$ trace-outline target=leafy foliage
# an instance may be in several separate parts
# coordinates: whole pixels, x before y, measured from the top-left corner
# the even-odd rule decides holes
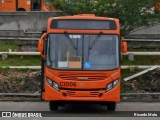
[[[52,5],[57,7],[60,10],[66,13],[66,15],[70,15],[86,13],[95,14],[98,16],[104,16],[108,17],[119,18],[120,19],[121,27],[121,32],[123,36],[127,35],[128,34],[132,31],[139,27],[147,26],[155,24],[160,18],[160,16],[159,12],[155,12],[153,6],[153,5],[155,2],[159,2],[160,0],[53,0],[49,0],[49,1]]]

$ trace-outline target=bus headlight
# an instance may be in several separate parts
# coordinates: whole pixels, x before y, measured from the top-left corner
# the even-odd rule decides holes
[[[57,83],[53,81],[53,86],[55,89],[59,91],[59,87]]]
[[[113,88],[113,87],[112,83],[109,83],[106,88],[106,91],[108,91]]]
[[[52,80],[48,78],[46,78],[47,81],[49,85],[58,91],[60,90],[59,87],[58,83],[57,83]]]
[[[115,80],[107,85],[106,84],[106,89],[104,90],[108,91],[112,89],[118,84],[119,80],[120,79],[117,79]]]
[[[113,87],[117,85],[119,81],[118,79],[116,80],[114,80],[113,83]]]

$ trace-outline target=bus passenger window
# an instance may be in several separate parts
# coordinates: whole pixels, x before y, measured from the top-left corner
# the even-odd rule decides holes
[[[34,0],[32,4],[33,8],[32,6],[33,10],[34,11],[40,11],[41,9],[41,7],[40,0]]]

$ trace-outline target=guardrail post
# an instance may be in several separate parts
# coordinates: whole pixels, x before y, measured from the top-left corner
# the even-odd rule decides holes
[[[2,53],[2,60],[6,60],[8,58],[8,54],[6,53]]]
[[[134,54],[133,53],[129,53],[128,56],[128,60],[130,61],[134,61]]]

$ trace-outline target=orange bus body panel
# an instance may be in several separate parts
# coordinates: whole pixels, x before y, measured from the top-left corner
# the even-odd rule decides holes
[[[0,11],[3,12],[7,12],[16,11],[16,0],[2,0],[0,1],[1,3]],[[2,4],[2,2],[3,2],[3,3]]]
[[[18,8],[22,8],[25,9],[26,11],[30,11],[31,10],[31,1],[29,2],[29,0],[20,0],[18,1]],[[29,3],[28,3],[29,2]],[[30,4],[29,3],[30,3]]]
[[[79,75],[88,74],[88,75],[92,73],[93,74],[96,76],[96,74],[102,74],[106,75],[106,79],[102,80],[89,81],[85,81],[85,84],[84,81],[76,81],[77,85],[77,87],[76,88],[68,87],[66,88],[71,90],[65,90],[65,88],[64,86],[63,88],[64,90],[61,90],[60,92],[54,89],[45,81],[45,90],[48,92],[43,93],[43,99],[45,99],[47,101],[53,101],[51,100],[60,101],[98,101],[112,101],[119,102],[120,100],[120,81],[119,84],[117,86],[108,92],[101,88],[105,88],[107,84],[116,79],[119,79],[120,73],[120,67],[118,70],[108,71],[107,72],[97,71],[91,72],[93,71],[61,71],[49,69],[46,67],[46,76],[51,79],[54,79],[55,82],[59,84],[61,84],[59,83],[65,80],[59,79],[59,78],[55,76],[58,76],[62,74],[73,74]],[[63,93],[70,94],[69,92],[73,93],[74,91],[75,96],[64,96]],[[98,95],[95,97],[96,96],[91,96],[89,95],[93,93]],[[66,80],[68,82],[73,82],[73,80]],[[102,96],[98,96],[101,92]],[[83,91],[83,89],[86,90],[88,91]],[[81,86],[82,84],[83,82],[83,86]],[[111,75],[116,74],[113,76]],[[54,75],[52,74],[53,72],[54,74]]]

